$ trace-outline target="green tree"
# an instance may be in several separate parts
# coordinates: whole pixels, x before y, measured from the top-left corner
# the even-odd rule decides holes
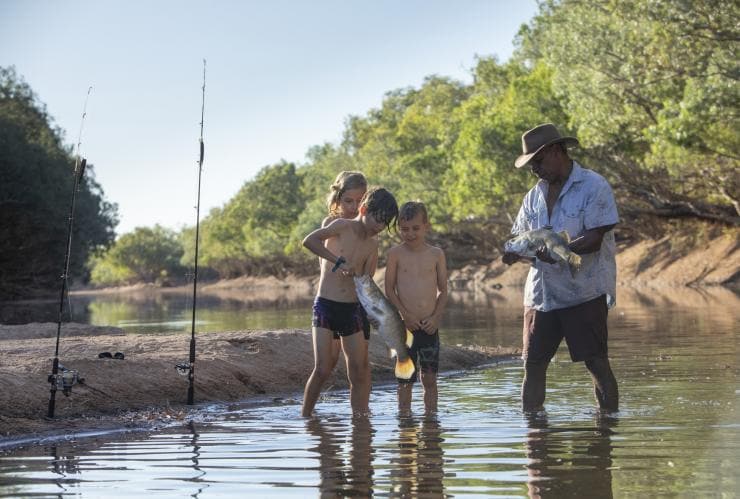
[[[276,261],[285,263],[285,253],[290,241],[291,231],[305,205],[301,179],[293,163],[281,162],[262,169],[253,180],[246,182],[237,194],[222,208],[212,211],[201,224],[203,239],[203,264],[214,268],[222,277],[229,277],[261,269],[265,270],[278,268]],[[184,258],[191,262],[190,246]]]
[[[740,99],[740,63],[738,57],[740,3],[720,0],[657,2],[649,0],[561,0],[542,3],[540,14],[522,34],[521,56],[531,61],[542,60],[553,69],[553,81],[579,138],[609,166],[613,176],[623,188],[623,194],[651,207],[653,213],[675,216],[689,215],[737,224],[740,213],[739,178],[740,144],[738,106]]]
[[[167,283],[180,279],[185,273],[185,269],[180,263],[183,253],[183,248],[177,235],[174,231],[156,225],[152,227],[138,227],[133,232],[122,235],[105,254],[93,260],[92,279],[93,283],[101,285],[125,284],[130,282]]]
[[[71,148],[63,145],[63,132],[53,125],[53,121],[30,87],[18,76],[13,68],[0,68],[0,148],[3,152],[0,158],[0,279],[4,283],[0,288],[0,299],[12,299],[52,293],[59,288],[66,249],[68,220],[74,177],[74,161]],[[86,281],[88,277],[87,260],[89,255],[112,242],[117,221],[117,207],[105,200],[103,190],[95,180],[94,166],[90,163],[80,184],[77,199],[73,240],[70,257],[70,275],[73,280]]]
[[[354,167],[367,175],[371,184],[382,184],[394,193],[399,203],[416,199],[424,201],[430,207],[430,215],[433,221],[443,223],[451,218],[447,186],[442,183],[451,165],[451,148],[457,138],[461,123],[457,118],[456,111],[469,95],[469,89],[466,85],[448,78],[434,76],[426,78],[420,89],[406,88],[387,93],[380,108],[372,110],[364,117],[352,117],[347,125],[343,146],[354,158]]]
[[[514,61],[501,66],[493,59],[480,59],[475,72],[476,78],[472,95],[461,107],[458,118],[462,125],[460,133],[453,149],[454,159],[446,184],[450,186],[450,197],[455,208],[454,220],[476,219],[486,222],[498,222],[510,228],[510,218],[504,215],[515,216],[523,195],[532,186],[534,178],[527,171],[514,168],[513,161],[521,152],[521,135],[523,131],[543,122],[564,123],[567,118],[553,91],[551,71],[543,64],[537,64],[531,71]]]

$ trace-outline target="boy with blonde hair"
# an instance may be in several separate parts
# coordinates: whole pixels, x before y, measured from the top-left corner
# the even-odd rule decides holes
[[[400,415],[409,415],[413,385],[419,372],[423,386],[425,411],[428,415],[437,411],[437,379],[440,345],[438,328],[447,300],[447,269],[443,250],[426,242],[426,235],[430,228],[426,206],[420,202],[407,202],[400,208],[397,225],[403,242],[388,251],[385,281],[385,290],[388,298],[398,309],[408,330],[413,333],[414,339],[409,354],[417,368],[410,380],[398,379],[398,402]]]

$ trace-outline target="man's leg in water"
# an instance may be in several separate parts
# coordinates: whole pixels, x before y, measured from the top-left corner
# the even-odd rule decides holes
[[[348,378],[350,385],[350,400],[352,409],[354,414],[367,414],[369,411],[369,401],[371,380],[368,353],[368,342],[361,331],[350,335],[341,337],[342,347],[346,358]]]
[[[546,372],[550,361],[557,349],[562,337],[557,316],[551,312],[547,313],[539,312],[531,308],[525,307],[523,321],[523,341],[524,379],[522,385],[522,408],[524,412],[534,412],[543,410],[546,391]]]
[[[336,362],[332,349],[334,341],[332,332],[324,328],[312,327],[314,359],[315,361],[314,368],[305,386],[302,410],[302,416],[306,417],[310,417],[320,394],[325,381],[329,378]]]
[[[611,369],[609,361],[607,357],[600,357],[590,359],[585,362],[587,368],[591,374],[593,380],[595,397],[601,410],[607,412],[614,412],[618,411],[618,402],[619,396],[617,382]]]
[[[534,412],[543,410],[546,391],[546,371],[550,362],[531,362],[525,359],[525,373],[522,388],[522,408],[524,412]]]

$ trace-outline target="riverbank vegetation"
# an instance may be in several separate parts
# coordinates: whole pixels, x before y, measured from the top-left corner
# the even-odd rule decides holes
[[[303,252],[299,241],[325,217],[325,191],[339,170],[362,170],[373,184],[385,185],[400,201],[420,199],[429,205],[437,244],[443,245],[453,268],[494,258],[533,179],[529,172],[515,169],[512,162],[521,151],[520,133],[541,122],[556,122],[563,133],[578,136],[582,147],[573,151],[574,158],[609,178],[617,196],[622,220],[617,230],[618,240],[628,243],[658,238],[679,230],[696,234],[696,242],[727,231],[736,236],[740,222],[740,121],[738,115],[740,64],[736,55],[740,38],[736,22],[740,9],[736,2],[701,0],[693,2],[653,2],[648,0],[598,1],[542,1],[538,15],[518,33],[514,55],[506,62],[482,55],[471,70],[471,84],[436,75],[429,76],[420,87],[388,91],[379,107],[347,120],[342,143],[314,145],[303,164],[281,162],[265,167],[232,198],[206,215],[201,224],[200,263],[213,277],[227,278],[242,275],[315,272],[315,261]],[[93,284],[112,285],[184,276],[194,257],[194,228],[187,228],[176,234],[157,227],[122,236],[107,250],[90,259]],[[115,220],[115,209],[101,199],[88,212],[102,214],[109,232]],[[80,235],[78,245],[105,249],[111,238]],[[6,112],[8,97],[3,89],[0,116],[13,122]],[[19,279],[29,268],[3,265]],[[23,235],[31,242],[40,236],[36,230]],[[152,246],[163,252],[151,259]],[[84,280],[84,268],[75,271]],[[69,153],[64,168],[69,171]]]

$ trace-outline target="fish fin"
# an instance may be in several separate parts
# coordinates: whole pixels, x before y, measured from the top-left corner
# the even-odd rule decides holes
[[[575,277],[575,275],[580,269],[581,264],[582,260],[581,256],[573,253],[568,257],[568,262],[570,270],[572,276]]]
[[[397,357],[397,351],[394,349],[390,348],[389,350],[391,358],[396,357]]]
[[[395,377],[402,379],[410,379],[413,375],[415,371],[415,367],[414,363],[410,357],[405,360],[401,361],[397,359],[395,369]]]
[[[565,230],[562,231],[557,234],[564,240],[566,244],[568,244],[572,241],[571,240],[569,233]]]
[[[407,347],[411,348],[412,345],[414,340],[414,337],[411,331],[407,330],[406,331],[406,341],[405,343]]]

